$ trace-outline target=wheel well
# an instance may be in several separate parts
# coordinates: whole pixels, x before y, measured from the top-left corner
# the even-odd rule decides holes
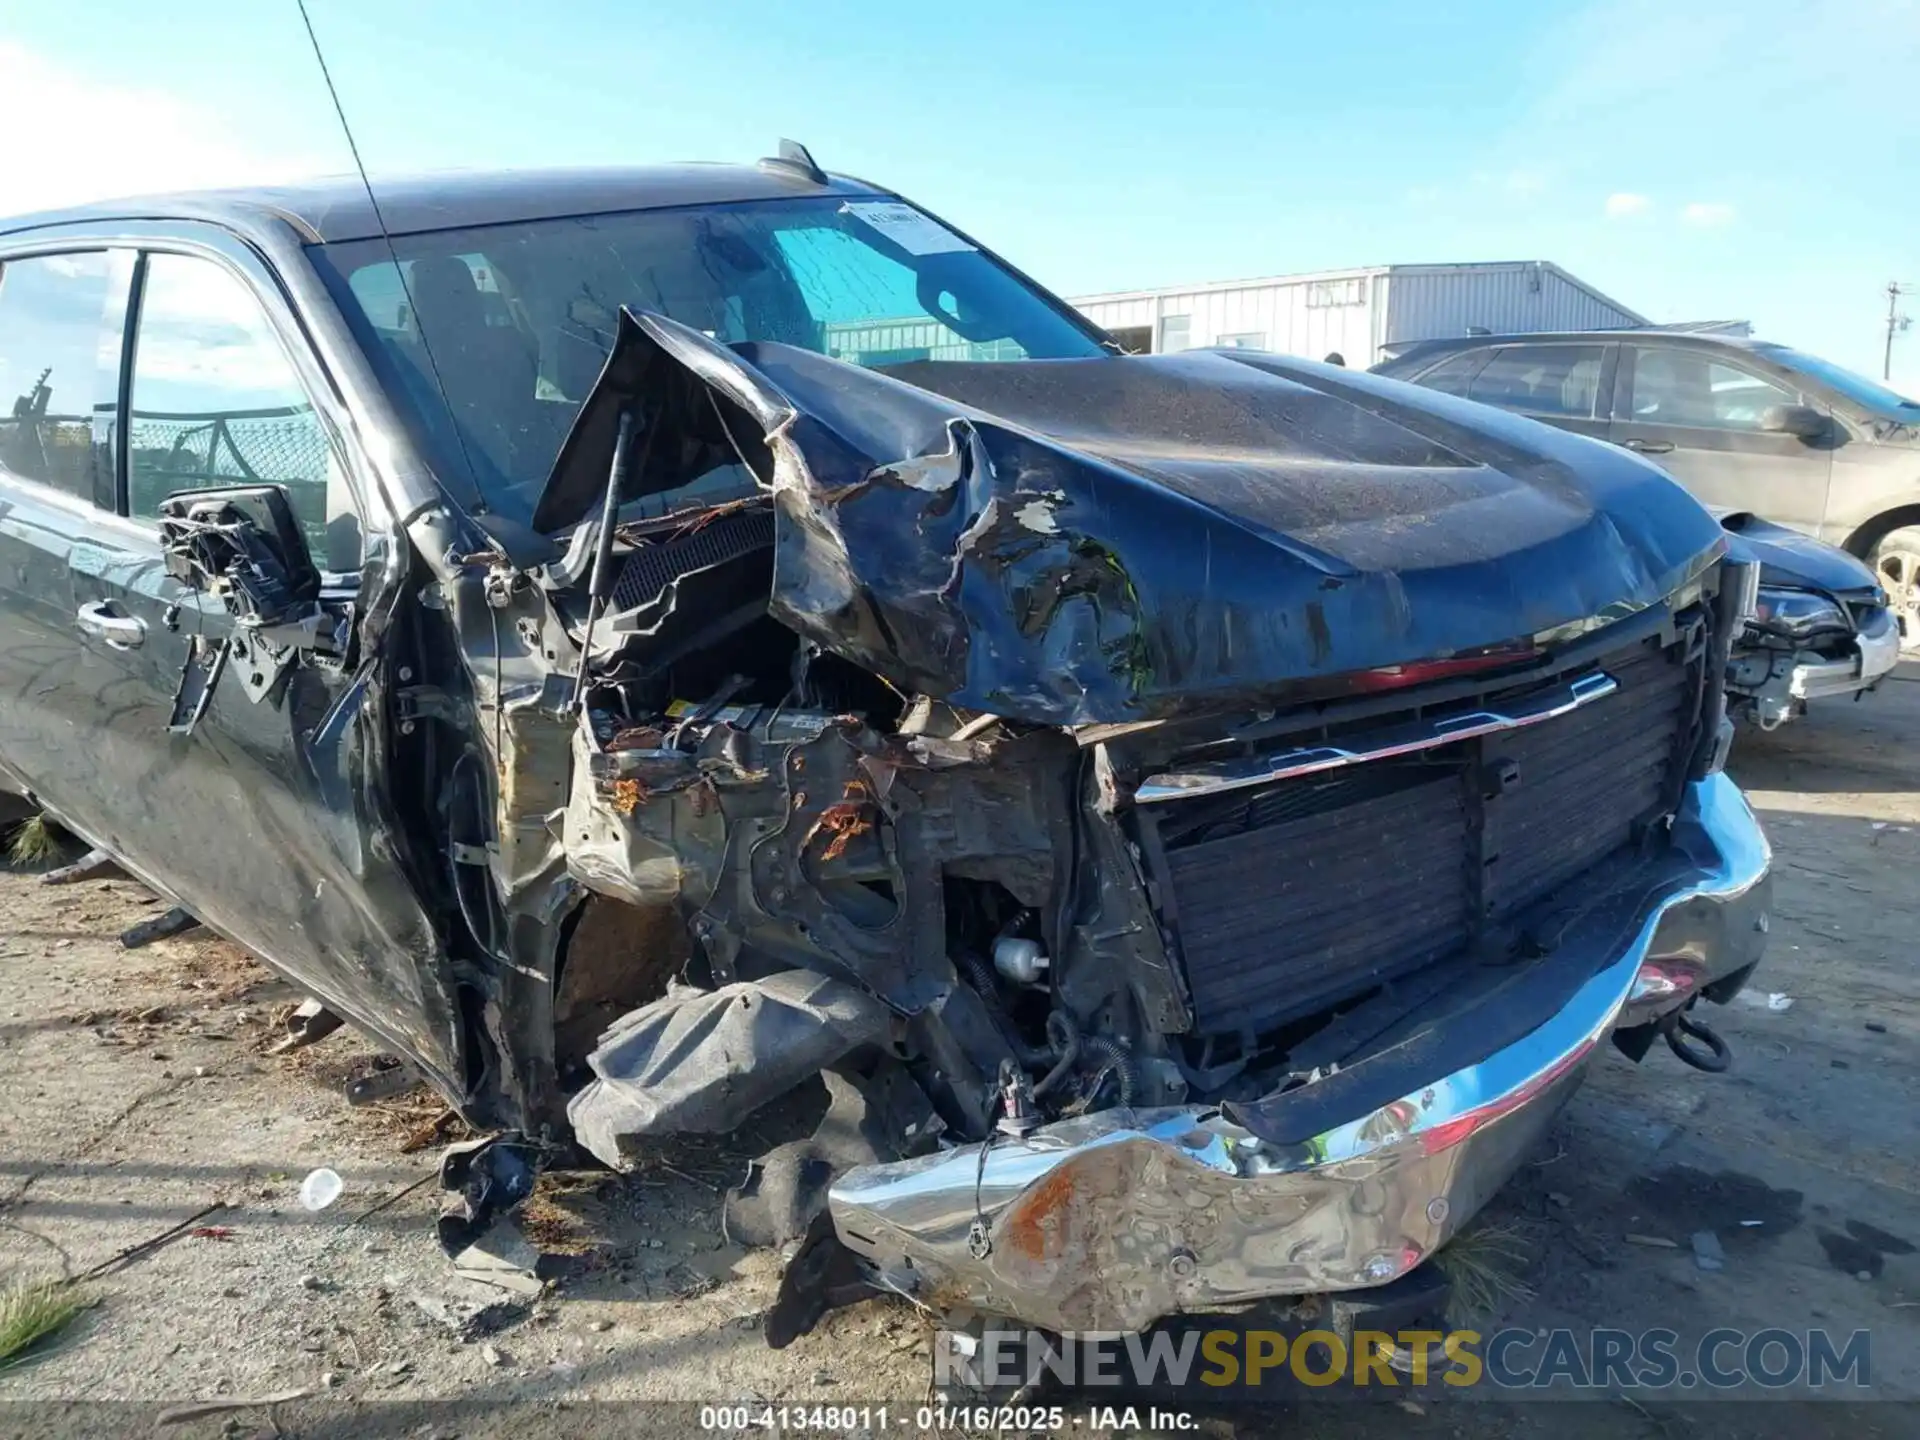
[[[1920,505],[1897,508],[1878,515],[1858,528],[1845,542],[1844,548],[1859,558],[1866,559],[1880,539],[1890,532],[1906,526],[1920,526]]]

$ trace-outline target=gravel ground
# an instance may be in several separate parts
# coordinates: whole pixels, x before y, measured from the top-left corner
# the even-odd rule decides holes
[[[296,994],[225,941],[181,939],[125,952],[118,932],[155,912],[153,899],[127,879],[46,888],[32,874],[0,873],[0,1275],[9,1280],[86,1274],[97,1304],[48,1352],[0,1373],[0,1402],[125,1402],[126,1409],[0,1405],[0,1431],[54,1434],[146,1427],[158,1402],[245,1400],[309,1390],[305,1400],[169,1420],[168,1434],[394,1434],[631,1433],[648,1421],[691,1432],[697,1412],[607,1408],[614,1401],[918,1402],[926,1394],[927,1330],[904,1304],[873,1302],[841,1312],[784,1353],[764,1348],[758,1322],[777,1284],[778,1258],[727,1244],[718,1221],[718,1193],[737,1178],[741,1157],[725,1145],[678,1147],[637,1176],[551,1176],[527,1214],[526,1229],[568,1272],[520,1310],[454,1272],[433,1241],[438,1102],[421,1092],[363,1110],[346,1107],[339,1087],[377,1064],[373,1050],[345,1032],[293,1057],[264,1054]],[[1920,1174],[1915,1167],[1920,990],[1912,937],[1920,887],[1920,668],[1910,665],[1861,705],[1831,704],[1774,735],[1743,735],[1733,762],[1778,851],[1777,908],[1769,957],[1746,997],[1710,1017],[1736,1051],[1731,1074],[1704,1076],[1657,1049],[1639,1067],[1608,1051],[1537,1156],[1486,1213],[1517,1252],[1494,1310],[1479,1325],[1670,1327],[1689,1337],[1716,1326],[1871,1331],[1873,1395],[1880,1403],[1678,1405],[1617,1398],[1581,1405],[1474,1404],[1453,1396],[1420,1407],[1302,1406],[1208,1422],[1215,1433],[1312,1435],[1683,1436],[1920,1435]],[[345,1195],[318,1215],[300,1207],[299,1180],[323,1164],[346,1178]],[[1726,1237],[1724,1268],[1701,1270],[1688,1245],[1694,1231],[1718,1225]],[[113,1258],[216,1204],[180,1237],[113,1267]]]

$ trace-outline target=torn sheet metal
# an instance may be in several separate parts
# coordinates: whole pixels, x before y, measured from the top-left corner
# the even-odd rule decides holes
[[[619,409],[631,404],[672,433],[630,480],[631,493],[666,496],[719,466],[747,462],[778,502],[772,613],[805,636],[902,688],[1042,724],[1119,723],[1244,702],[1296,681],[1459,653],[1655,604],[1721,553],[1719,528],[1665,475],[1622,451],[1394,382],[1270,356],[1199,352],[1163,356],[1007,363],[916,362],[877,372],[776,343],[727,346],[658,315],[623,312],[617,342],[558,459],[534,520],[549,532],[583,519],[604,487]]]
[[[621,1141],[633,1137],[679,1133],[728,1133],[756,1110],[862,1047],[887,1045],[892,1033],[892,1015],[881,1002],[845,983],[805,971],[790,971],[709,991],[680,986],[617,1021],[588,1059],[596,1078],[570,1101],[567,1114],[581,1145],[616,1170],[631,1168]]]

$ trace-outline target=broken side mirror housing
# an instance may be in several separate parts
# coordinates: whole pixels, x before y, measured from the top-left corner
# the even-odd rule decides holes
[[[217,596],[241,623],[264,628],[296,622],[315,609],[321,581],[284,485],[251,485],[177,492],[160,503],[161,543],[168,573],[190,587]]]
[[[1826,414],[1814,406],[1797,405],[1769,405],[1761,414],[1760,427],[1763,431],[1788,434],[1806,440],[1818,439],[1827,434],[1830,422]]]

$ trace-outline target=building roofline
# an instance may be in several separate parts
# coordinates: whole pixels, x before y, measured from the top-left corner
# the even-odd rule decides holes
[[[1171,285],[1144,289],[1081,295],[1069,298],[1072,304],[1145,300],[1176,294],[1216,293],[1259,289],[1279,285],[1371,277],[1387,274],[1395,267],[1379,265],[1232,280],[1203,282],[1184,285]]]
[[[1650,319],[1577,278],[1553,262],[1541,260],[1496,261],[1378,265],[1231,280],[1072,296],[1072,304],[1114,303],[1157,299],[1173,295],[1210,294],[1261,289],[1278,286],[1380,276],[1480,273],[1537,268],[1549,272],[1596,301],[1632,319],[1633,324],[1649,325]]]

